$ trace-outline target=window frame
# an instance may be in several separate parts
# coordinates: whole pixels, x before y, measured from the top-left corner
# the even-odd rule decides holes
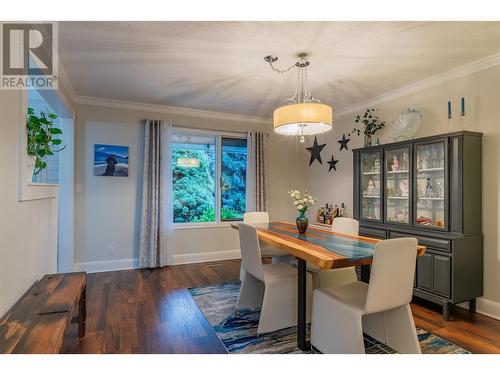
[[[211,222],[195,222],[175,223],[172,214],[172,224],[174,229],[206,228],[215,227],[228,227],[232,224],[238,223],[243,221],[243,219],[222,220],[221,215],[221,202],[222,164],[222,138],[243,139],[247,140],[247,134],[240,132],[234,132],[188,128],[179,126],[172,126],[172,135],[177,134],[195,134],[199,136],[214,137],[215,139],[215,193],[215,221]],[[172,163],[172,155],[169,155],[169,162]]]

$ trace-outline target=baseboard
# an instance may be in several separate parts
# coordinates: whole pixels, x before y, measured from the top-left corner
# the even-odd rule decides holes
[[[493,318],[500,321],[500,303],[490,300],[486,299],[483,297],[479,297],[476,301],[476,312],[483,315]],[[458,306],[468,310],[469,307],[468,302],[458,304]]]
[[[476,306],[476,310],[477,312],[495,319],[500,320],[500,303],[481,297],[477,299]]]
[[[110,271],[133,269],[139,268],[137,257],[132,259],[123,259],[102,261],[88,262],[75,263],[75,271],[85,271],[91,273]]]
[[[212,252],[206,252],[183,254],[178,254],[173,256],[173,264],[175,265],[195,263],[205,262],[226,260],[235,259],[241,259],[241,253],[239,249],[237,250],[220,251]]]
[[[75,263],[75,271],[84,271],[90,273],[134,269],[139,268],[137,257],[131,259],[124,259],[101,261]],[[193,253],[185,254],[178,254],[173,256],[173,265],[187,264],[235,259],[240,259],[241,253],[239,249],[237,250]]]

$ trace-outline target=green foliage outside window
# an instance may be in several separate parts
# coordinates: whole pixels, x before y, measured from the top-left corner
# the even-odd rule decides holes
[[[246,162],[247,158],[246,149],[246,144],[244,149],[238,148],[232,148],[225,149],[223,144],[222,155],[222,176],[221,199],[221,220],[227,220],[242,219],[246,208]]]
[[[194,150],[173,148],[173,200],[174,222],[178,223],[195,222],[205,222],[214,221],[214,215],[209,213],[214,211],[215,203],[215,151]],[[177,158],[194,158],[198,159],[200,163],[199,167],[185,167],[177,165]]]

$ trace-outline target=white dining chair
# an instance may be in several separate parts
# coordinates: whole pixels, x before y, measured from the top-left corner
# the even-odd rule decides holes
[[[290,265],[285,263],[268,264],[262,265],[261,252],[256,229],[253,225],[239,224],[239,234],[243,268],[245,273],[237,302],[237,309],[262,306],[257,333],[262,334],[297,325],[297,302],[298,298],[297,289],[297,270]],[[312,280],[311,275],[307,274],[306,284],[307,296],[307,321],[310,323],[312,295]]]
[[[322,270],[314,264],[307,264],[307,270],[312,273],[313,281],[313,289],[322,288],[326,288],[331,286],[347,284],[358,280],[354,267],[349,267],[326,270]],[[359,231],[359,223],[357,220],[350,218],[336,218],[332,220],[331,230],[336,233],[357,236]],[[297,267],[297,262],[293,260],[293,265]]]
[[[290,254],[284,251],[270,245],[262,241],[259,241],[260,243],[262,255],[264,257],[272,257],[273,263],[281,263],[280,257],[289,256]],[[254,224],[268,224],[270,221],[268,212],[248,212],[244,213],[243,220],[244,223],[253,225]]]
[[[411,302],[417,251],[417,240],[413,238],[400,238],[381,241],[375,247],[369,284],[358,281],[347,284],[326,288],[316,289],[313,294],[313,312],[311,328],[311,344],[320,351],[324,353],[360,353],[365,353],[363,337],[363,332],[401,353],[412,354],[420,354],[421,352],[414,322],[409,303]]]
[[[288,253],[259,240],[261,251],[263,257],[271,257],[272,263],[283,263],[281,262],[289,263],[290,258]],[[256,224],[268,224],[270,221],[268,212],[248,212],[244,213],[243,220],[244,223],[253,225]],[[240,280],[243,281],[244,274],[243,272],[243,268],[241,265],[240,270]]]

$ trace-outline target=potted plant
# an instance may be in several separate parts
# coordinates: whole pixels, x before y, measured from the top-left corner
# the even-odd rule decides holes
[[[365,129],[357,128],[353,128],[353,134],[359,135],[362,131],[364,134],[364,146],[372,146],[372,138],[376,133],[376,132],[384,127],[386,123],[385,121],[380,121],[378,116],[376,114],[376,109],[367,109],[362,117],[359,115],[356,116],[355,121],[357,123],[363,123]]]
[[[38,175],[41,171],[47,167],[46,157],[54,154],[54,153],[62,151],[65,147],[60,148],[62,141],[61,137],[62,133],[61,129],[55,126],[54,122],[57,118],[57,114],[41,111],[39,116],[36,115],[33,108],[28,107],[27,120],[27,154],[33,161],[33,175]]]
[[[317,199],[313,198],[306,190],[303,195],[297,190],[292,190],[288,192],[293,201],[294,204],[299,213],[299,215],[296,220],[297,228],[300,234],[304,234],[306,232],[308,225],[308,219],[305,215],[307,209],[316,203]]]

